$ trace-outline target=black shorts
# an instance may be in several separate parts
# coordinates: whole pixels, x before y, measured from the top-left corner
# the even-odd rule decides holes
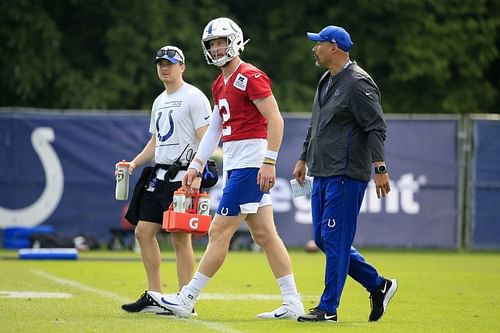
[[[182,182],[172,182],[159,180],[157,186],[153,192],[149,191],[145,191],[140,203],[140,207],[139,220],[162,224],[163,216],[163,212],[167,210],[173,199],[173,195],[176,190],[181,187]]]

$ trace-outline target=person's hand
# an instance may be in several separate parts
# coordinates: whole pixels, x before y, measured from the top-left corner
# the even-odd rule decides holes
[[[131,175],[132,175],[134,171],[137,167],[138,165],[133,161],[131,161],[129,165],[128,171],[130,176]]]
[[[298,160],[296,163],[295,167],[292,174],[295,180],[302,186],[304,185],[306,173],[306,165],[305,161],[301,160]]]
[[[266,164],[262,164],[257,176],[257,184],[259,184],[261,192],[267,192],[275,185],[276,175],[275,166],[273,165]]]
[[[186,193],[191,196],[199,191],[199,190],[201,186],[201,177],[198,176],[198,172],[194,169],[193,168],[189,168],[184,176],[182,180],[182,186]]]
[[[387,196],[390,191],[390,186],[389,177],[387,173],[383,173],[385,174],[375,174],[374,179],[376,190],[377,196],[379,199],[383,197]]]
[[[137,164],[133,161],[125,163],[129,163],[128,171],[129,175],[132,175],[134,171],[137,167]],[[122,161],[115,163],[115,177],[117,174],[118,166],[121,162],[122,163],[124,162]]]

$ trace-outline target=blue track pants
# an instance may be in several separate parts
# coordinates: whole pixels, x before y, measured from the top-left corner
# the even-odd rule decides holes
[[[358,215],[367,185],[367,181],[361,181],[343,176],[336,176],[332,177],[314,177],[313,188],[311,202],[315,244],[326,254],[325,287],[319,303],[319,309],[335,314],[340,303],[340,297],[348,275],[361,284],[369,292],[373,291],[384,281],[374,267],[367,263],[363,257],[352,245],[355,235]]]

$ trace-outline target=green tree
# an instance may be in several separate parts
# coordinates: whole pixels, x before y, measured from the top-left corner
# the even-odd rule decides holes
[[[498,17],[492,16],[489,11],[487,0],[452,0],[448,1],[432,0],[422,1],[414,0],[363,1],[359,0],[354,3],[355,8],[349,13],[362,13],[362,15],[352,15],[352,20],[358,19],[362,22],[378,22],[378,24],[361,24],[353,27],[355,36],[358,32],[363,40],[357,51],[359,56],[372,71],[388,101],[386,108],[388,112],[457,112],[464,113],[491,110],[498,98],[495,85],[486,76],[492,62],[498,58],[498,46],[495,42],[498,38],[499,24]]]
[[[314,70],[310,49],[315,45],[306,39],[305,31],[318,31],[325,26],[331,24],[343,26],[350,32],[355,44],[350,55],[372,75],[381,88],[385,112],[409,113],[500,112],[498,88],[500,84],[498,78],[499,64],[498,42],[500,26],[498,5],[495,1],[479,0],[381,0],[369,1],[361,0],[337,1],[311,0],[307,2],[286,2],[269,0],[253,2],[232,2],[231,9],[240,16],[246,33],[257,36],[255,44],[250,46],[244,55],[259,61],[271,75],[282,111],[309,111],[317,81],[323,70]],[[260,15],[244,15],[251,12],[252,5]]]
[[[176,44],[184,50],[187,58],[186,80],[200,87],[209,95],[212,81],[219,72],[217,68],[207,65],[201,51],[200,39],[203,28],[210,19],[227,15],[240,24],[246,37],[251,39],[242,57],[266,71],[273,81],[273,87],[282,111],[309,112],[318,80],[324,70],[314,66],[311,50],[314,44],[306,38],[305,31],[317,31],[329,24],[344,26],[351,34],[355,44],[350,56],[372,75],[381,88],[385,112],[410,113],[447,113],[500,112],[500,58],[499,54],[500,4],[494,0],[342,0],[334,2],[323,0],[310,0],[305,2],[270,0],[239,1],[191,0],[152,0],[145,2],[130,0],[2,0],[0,4],[1,17],[0,24],[0,105],[57,108],[111,109],[149,109],[153,99],[162,90],[152,61],[156,50],[166,44]]]
[[[155,50],[166,44],[177,44],[186,51],[188,70],[185,78],[205,83],[205,90],[209,89],[209,74],[204,65],[200,49],[200,26],[225,8],[214,1],[166,1],[156,0],[141,2],[130,0],[113,1],[87,0],[51,1],[5,0],[0,3],[0,10],[7,19],[0,21],[0,40],[3,46],[0,54],[2,95],[0,101],[3,105],[61,108],[108,109],[149,109],[154,97],[163,89],[156,76],[156,70],[153,64]]]

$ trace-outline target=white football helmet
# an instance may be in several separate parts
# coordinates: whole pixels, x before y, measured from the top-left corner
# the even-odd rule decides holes
[[[232,20],[228,18],[222,17],[211,20],[204,29],[201,42],[203,51],[208,64],[222,67],[229,61],[235,57],[239,56],[244,49],[249,40],[243,42],[243,33],[240,27]],[[227,38],[227,49],[225,55],[218,59],[213,59],[212,54],[211,56],[209,41],[215,39],[223,37]]]

